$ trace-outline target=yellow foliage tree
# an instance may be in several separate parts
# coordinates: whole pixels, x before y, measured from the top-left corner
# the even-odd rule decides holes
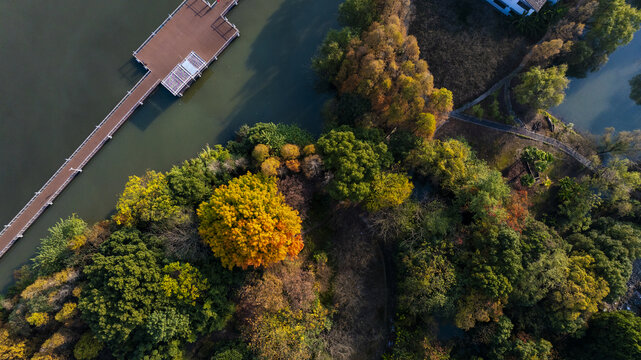
[[[278,170],[281,164],[279,159],[275,157],[271,157],[267,159],[261,164],[261,171],[264,175],[271,176],[277,176],[278,172]]]
[[[556,311],[564,320],[571,321],[575,321],[581,316],[587,316],[598,311],[598,306],[601,302],[609,293],[609,288],[607,282],[602,278],[596,276],[594,272],[594,258],[589,255],[580,256],[576,255],[569,258],[570,262],[569,267],[565,269],[566,273],[567,279],[557,290],[552,293],[552,298],[555,303],[553,307]]]
[[[14,341],[10,336],[9,332],[5,329],[0,329],[0,359],[9,360],[21,360],[26,359],[26,341]]]
[[[188,263],[181,264],[180,262],[175,262],[163,267],[164,276],[161,285],[166,297],[173,298],[183,301],[191,305],[195,305],[196,300],[209,288],[206,278],[202,277],[199,271]]]
[[[49,315],[45,312],[36,312],[26,317],[27,322],[32,325],[38,327],[45,325],[49,320]]]
[[[125,189],[119,199],[117,205],[117,214],[113,216],[118,225],[132,226],[139,222],[156,222],[169,218],[177,213],[179,209],[172,199],[165,175],[154,171],[148,171],[143,177],[131,176],[125,187]]]
[[[73,302],[68,302],[63,305],[63,306],[61,310],[55,315],[55,320],[59,321],[60,322],[65,322],[73,317],[77,312],[76,313],[77,304]]]
[[[300,149],[297,145],[291,144],[285,144],[281,149],[281,156],[286,160],[292,160],[297,159],[300,155]]]
[[[308,156],[312,155],[316,153],[315,145],[311,144],[307,145],[303,148],[303,154],[304,156]]]
[[[279,193],[274,178],[249,173],[232,180],[227,184],[217,188],[209,201],[201,204],[197,212],[200,222],[199,233],[202,238],[212,249],[214,255],[220,258],[223,265],[231,269],[235,266],[246,268],[250,266],[265,266],[297,255],[303,247],[301,235],[301,221],[297,211],[285,204],[283,195]]]
[[[404,202],[411,194],[414,187],[406,175],[402,174],[388,173],[382,173],[377,175],[372,183],[370,194],[366,200],[365,206],[368,211],[374,212],[386,208],[398,206]]]
[[[257,144],[254,148],[252,152],[252,156],[257,162],[261,163],[266,160],[269,156],[269,152],[270,150],[268,146],[263,144]]]

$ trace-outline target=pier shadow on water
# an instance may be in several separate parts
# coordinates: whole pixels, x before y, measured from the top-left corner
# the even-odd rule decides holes
[[[174,96],[160,84],[159,84],[150,96],[145,100],[143,105],[138,107],[127,121],[142,131],[146,130],[153,122],[157,118],[166,110],[171,106],[178,101],[178,98]]]
[[[128,61],[118,68],[118,72],[122,78],[128,81],[131,85],[133,87],[147,71],[145,70],[143,66],[136,61],[134,57],[131,57]]]

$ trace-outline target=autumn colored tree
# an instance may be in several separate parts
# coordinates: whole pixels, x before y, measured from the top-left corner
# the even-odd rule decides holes
[[[402,127],[417,131],[419,118],[425,114],[430,113],[439,119],[452,108],[452,93],[445,89],[434,89],[432,76],[425,61],[419,58],[419,50],[415,37],[407,35],[407,31],[397,16],[393,15],[379,23],[375,22],[360,38],[352,39],[347,48],[341,68],[333,81],[340,95],[354,93],[370,101],[371,112],[364,116],[363,122],[370,125],[391,128]],[[421,133],[431,127],[421,123]],[[428,130],[427,136],[431,136]]]
[[[285,144],[281,149],[280,154],[281,152],[281,157],[286,160],[293,160],[297,159],[300,155],[300,149],[297,145],[291,144]]]
[[[113,216],[118,225],[133,226],[139,223],[148,223],[161,221],[170,218],[178,212],[178,208],[171,196],[165,175],[152,171],[148,171],[143,177],[131,176],[125,187],[125,189],[119,199],[116,207],[118,212]]]
[[[26,341],[14,340],[9,333],[8,329],[0,328],[0,358],[8,360],[22,360],[27,358]]]
[[[278,192],[275,178],[248,173],[216,189],[209,201],[202,203],[197,212],[200,222],[199,233],[202,238],[212,249],[215,256],[219,258],[224,266],[231,269],[235,266],[243,268],[265,266],[297,255],[303,247],[301,235],[301,220],[297,212],[285,204],[283,195]]]
[[[263,161],[260,167],[261,173],[267,176],[277,176],[278,174],[278,170],[281,166],[281,161],[276,157],[270,157]]]
[[[267,145],[261,144],[257,144],[254,148],[252,152],[252,157],[259,163],[261,163],[266,160],[269,156],[269,148]]]

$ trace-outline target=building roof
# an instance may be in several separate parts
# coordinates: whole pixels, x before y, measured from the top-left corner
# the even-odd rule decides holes
[[[544,5],[547,1],[548,0],[525,0],[534,10],[538,12]]]

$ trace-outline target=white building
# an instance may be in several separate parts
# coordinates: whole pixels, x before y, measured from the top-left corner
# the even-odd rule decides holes
[[[529,15],[536,11],[538,12],[545,4],[547,2],[556,3],[558,0],[485,0],[506,15],[510,15],[512,13]]]

